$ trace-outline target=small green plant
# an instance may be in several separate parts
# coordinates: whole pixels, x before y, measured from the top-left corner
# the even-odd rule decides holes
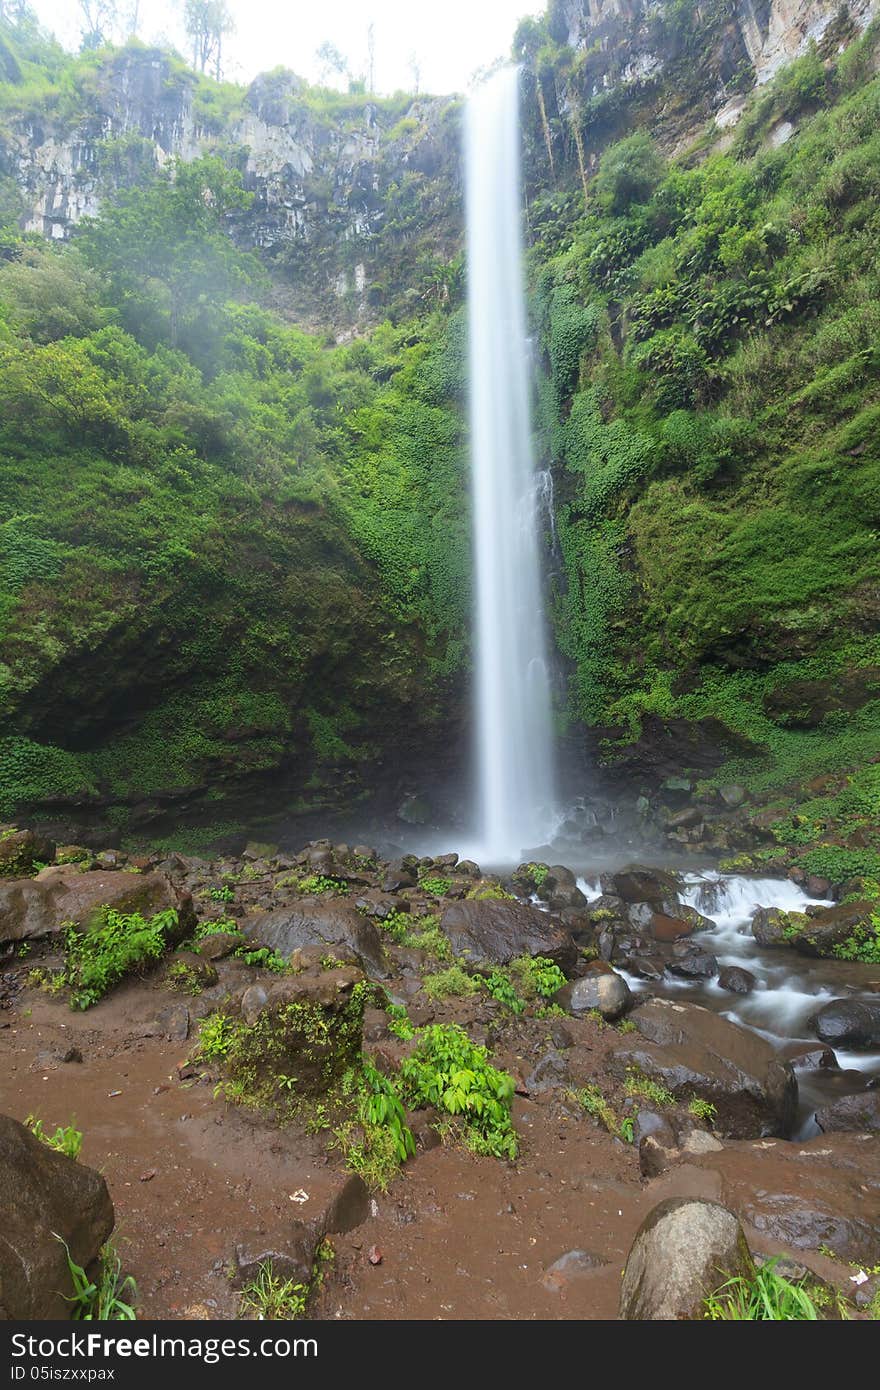
[[[25,941],[21,943],[17,950],[16,954],[18,959],[25,959],[30,954],[32,947],[30,942]]]
[[[391,1003],[385,1008],[389,1018],[388,1028],[392,1035],[403,1041],[410,1041],[415,1035],[415,1029],[404,1006]]]
[[[122,1276],[121,1260],[114,1246],[108,1242],[100,1252],[97,1282],[93,1281],[72,1257],[69,1249],[62,1237],[55,1234],[65,1249],[68,1266],[74,1287],[74,1294],[67,1299],[72,1305],[73,1320],[136,1320],[134,1304],[138,1294],[133,1276]]]
[[[528,1001],[538,996],[548,1000],[567,982],[561,969],[547,957],[523,955],[512,961],[509,968],[512,975],[517,977],[521,996]]]
[[[469,975],[456,963],[441,971],[424,977],[422,981],[422,987],[429,998],[442,999],[454,996],[465,996],[475,994],[479,988],[479,983],[475,978]]]
[[[482,980],[483,986],[492,998],[496,1000],[516,1014],[520,1014],[525,1010],[525,1005],[519,996],[508,974],[503,969],[494,969],[489,975]]]
[[[696,1118],[703,1120],[710,1124],[714,1122],[717,1114],[717,1107],[711,1102],[699,1097],[694,1096],[689,1102],[688,1107],[689,1113]]]
[[[490,1065],[485,1047],[473,1043],[458,1025],[433,1025],[419,1031],[417,1047],[411,1056],[403,1060],[400,1071],[404,1098],[414,1106],[432,1105],[461,1121],[463,1140],[473,1152],[514,1160],[517,1153],[517,1141],[511,1118],[514,1078]]]
[[[347,1073],[342,1082],[341,1096],[356,1096],[356,1122],[348,1120],[334,1130],[334,1145],[342,1152],[347,1166],[362,1177],[369,1187],[385,1191],[402,1163],[415,1153],[415,1140],[406,1122],[406,1116],[397,1081],[381,1073],[366,1057],[362,1057],[359,1066]]]
[[[436,918],[427,917],[417,920],[416,925],[405,933],[401,942],[407,948],[422,950],[431,955],[441,962],[452,962],[453,954],[449,940],[442,931]]]
[[[302,1316],[306,1308],[310,1291],[309,1285],[289,1279],[285,1280],[275,1274],[271,1260],[261,1264],[253,1281],[241,1291],[240,1316],[252,1315],[259,1320],[293,1320]]]
[[[229,884],[225,884],[219,887],[214,887],[207,890],[207,895],[211,900],[221,902],[230,902],[234,900],[235,894],[233,889]]]
[[[302,894],[310,896],[314,895],[331,894],[343,895],[349,893],[348,884],[343,880],[328,876],[320,875],[310,875],[299,880],[298,889]]]
[[[536,889],[540,889],[544,884],[549,874],[549,869],[547,865],[536,863],[529,863],[526,867],[527,876],[530,878]]]
[[[619,1135],[622,1140],[628,1144],[632,1144],[634,1140],[634,1136],[635,1116],[628,1115],[622,1118],[619,1125]]]
[[[83,1133],[75,1128],[72,1123],[64,1127],[58,1126],[53,1134],[49,1134],[44,1128],[42,1120],[33,1114],[29,1114],[25,1120],[25,1125],[35,1137],[52,1149],[72,1159],[77,1159],[81,1151],[83,1140]]]
[[[177,991],[194,997],[200,994],[202,990],[202,984],[197,973],[186,961],[176,960],[169,966],[166,978],[171,987]]]
[[[223,1060],[228,1056],[234,1040],[234,1023],[230,1016],[219,1011],[211,1014],[200,1023],[198,1041],[198,1056],[207,1061]]]
[[[572,1097],[585,1111],[600,1123],[611,1134],[615,1136],[621,1136],[621,1127],[622,1123],[611,1105],[597,1086],[593,1084],[589,1084],[572,1093]],[[631,1134],[628,1142],[632,1141]]]
[[[448,893],[452,885],[452,880],[438,876],[425,876],[419,880],[419,885],[423,891],[433,896],[442,897]]]
[[[220,917],[203,920],[196,929],[194,934],[196,941],[205,939],[213,935],[224,934],[242,935],[241,927],[234,919],[226,917]]]
[[[327,953],[319,959],[322,970],[332,970],[340,968],[344,966],[344,962],[338,959],[331,954]]]
[[[870,925],[857,926],[847,940],[833,947],[833,955],[837,958],[850,961],[859,961],[871,964],[880,964],[880,912],[871,912]]]
[[[674,1104],[675,1099],[672,1093],[667,1088],[647,1077],[634,1071],[629,1071],[624,1084],[624,1089],[627,1095],[642,1097],[660,1106],[669,1106]]]
[[[818,1320],[817,1308],[803,1281],[795,1282],[788,1281],[776,1272],[777,1259],[772,1259],[756,1270],[754,1277],[735,1276],[727,1280],[705,1303],[705,1317],[712,1320]]]
[[[622,1034],[630,1034],[638,1031],[635,1023],[630,1019],[624,1019],[614,1026],[616,1026],[616,1031]]]
[[[124,914],[105,906],[93,925],[84,932],[70,925],[64,933],[65,962],[64,981],[71,989],[71,1006],[78,1009],[87,1009],[95,1003],[115,984],[127,974],[159,958],[168,944],[168,935],[178,925],[178,913],[173,909],[167,909],[146,920],[139,913]]]
[[[266,969],[273,973],[281,974],[286,973],[289,968],[289,962],[272,949],[265,947],[250,949],[250,950],[240,947],[233,953],[244,961],[246,965]]]

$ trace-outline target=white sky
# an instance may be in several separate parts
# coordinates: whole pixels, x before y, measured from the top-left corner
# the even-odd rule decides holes
[[[448,93],[465,90],[473,74],[499,57],[507,58],[517,21],[525,14],[542,12],[545,0],[322,0],[228,0],[236,22],[236,32],[226,40],[225,76],[246,83],[259,73],[283,64],[314,83],[320,79],[320,66],[314,52],[325,39],[337,45],[357,75],[367,71],[367,27],[372,19],[375,35],[375,90],[387,94],[398,88],[413,89],[412,55],[418,56],[421,92]],[[182,0],[139,0],[139,34],[147,43],[164,38],[186,55],[186,42],[181,20]],[[78,48],[81,23],[78,0],[30,0],[41,21],[68,48]],[[134,0],[116,0],[124,14]]]

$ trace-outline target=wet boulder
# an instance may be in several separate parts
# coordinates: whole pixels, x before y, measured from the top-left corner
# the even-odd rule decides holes
[[[857,1131],[863,1133],[880,1133],[880,1090],[872,1089],[861,1093],[841,1097],[817,1110],[815,1114],[816,1123],[823,1132]]]
[[[0,1318],[10,1320],[70,1319],[74,1289],[63,1240],[73,1260],[86,1269],[98,1255],[114,1226],[113,1207],[104,1178],[90,1167],[54,1151],[33,1136],[24,1126],[7,1116],[0,1117]]]
[[[842,904],[833,908],[816,911],[802,918],[800,914],[791,914],[792,925],[796,930],[790,930],[786,940],[801,954],[817,957],[828,957],[834,955],[836,947],[841,946],[854,937],[858,940],[873,934],[872,915],[877,905],[869,901]]]
[[[866,998],[853,997],[833,1000],[819,1010],[814,1020],[814,1029],[820,1040],[832,1046],[858,1049],[880,1047],[880,997]]]
[[[735,966],[727,966],[720,970],[718,976],[718,986],[728,992],[742,995],[750,993],[754,988],[757,982],[756,978],[751,972],[744,968]]]
[[[735,1215],[719,1203],[685,1198],[669,1198],[654,1208],[642,1223],[628,1255],[622,1281],[619,1318],[626,1320],[701,1320],[705,1314],[705,1300],[730,1277],[754,1277],[754,1266],[743,1230]]]
[[[713,978],[718,972],[718,963],[715,956],[696,947],[685,946],[685,949],[675,954],[666,966],[666,971],[674,976],[690,979],[701,980]]]
[[[789,916],[780,909],[759,907],[753,915],[751,929],[754,938],[762,947],[785,944],[786,938],[786,933],[790,928]]]
[[[666,911],[669,904],[678,904],[679,881],[676,875],[666,871],[636,865],[612,875],[614,893],[628,903],[649,903],[659,911]]]
[[[375,924],[346,903],[338,900],[317,897],[299,899],[295,904],[247,919],[241,924],[247,939],[259,946],[269,947],[288,961],[295,951],[309,946],[324,946],[339,959],[357,961],[371,976],[384,978],[387,974],[381,938]]]
[[[615,1047],[608,1060],[609,1068],[622,1076],[634,1066],[685,1100],[696,1095],[715,1105],[717,1112],[714,1127],[722,1134],[740,1137],[791,1133],[796,1117],[798,1086],[792,1065],[779,1059],[771,1045],[755,1033],[697,1005],[653,998],[631,1014],[642,1040],[633,1038]]]
[[[157,872],[135,874],[123,871],[82,872],[73,866],[54,866],[42,871],[37,879],[0,879],[0,943],[43,937],[60,932],[69,921],[85,931],[98,919],[102,907],[110,907],[121,913],[139,913],[146,918],[170,908],[177,910],[180,919],[178,932],[171,934],[180,939],[196,924],[191,895],[178,891],[164,874]]]
[[[15,826],[0,830],[0,877],[14,877],[32,874],[38,865],[51,863],[55,855],[55,843],[46,837],[29,830],[19,830]]]
[[[487,961],[494,964],[506,964],[522,954],[547,957],[567,972],[573,969],[578,955],[570,931],[538,908],[514,901],[497,899],[459,901],[447,906],[441,918],[441,928],[449,940],[455,955],[468,957],[471,961]]]
[[[593,970],[580,978],[569,982],[554,995],[554,1002],[571,1014],[578,1016],[597,1011],[608,1021],[618,1020],[633,1006],[633,996],[625,980],[613,970]]]

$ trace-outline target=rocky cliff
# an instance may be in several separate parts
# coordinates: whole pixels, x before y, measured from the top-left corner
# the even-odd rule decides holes
[[[239,242],[262,251],[275,268],[284,306],[301,321],[339,325],[383,316],[396,294],[420,290],[436,259],[446,262],[461,239],[456,99],[415,99],[406,95],[387,100],[313,90],[286,68],[259,76],[247,89],[212,82],[186,69],[173,54],[135,44],[80,58],[62,87],[34,86],[8,46],[2,71],[7,80],[0,119],[0,175],[15,180],[22,202],[22,228],[63,241],[84,218],[94,216],[113,191],[178,158],[189,161],[219,150],[239,168],[254,199],[247,217],[233,228]]]

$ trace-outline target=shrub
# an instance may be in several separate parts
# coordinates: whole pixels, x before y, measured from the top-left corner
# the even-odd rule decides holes
[[[404,1096],[412,1105],[431,1105],[460,1120],[464,1142],[476,1153],[514,1159],[517,1153],[517,1142],[511,1119],[511,1108],[514,1091],[513,1078],[491,1066],[485,1047],[473,1044],[459,1025],[431,1025],[417,1032],[417,1049],[401,1063],[400,1073]]]
[[[126,975],[159,959],[168,944],[168,934],[178,925],[178,913],[172,908],[154,914],[148,922],[138,913],[124,914],[104,906],[96,924],[83,932],[69,926],[64,936],[65,961],[64,980],[71,990],[71,1006],[78,1009],[88,1009]]]
[[[475,994],[479,988],[478,980],[466,973],[459,964],[453,964],[444,970],[424,977],[422,981],[422,988],[431,998],[442,999],[452,996],[463,996]]]

